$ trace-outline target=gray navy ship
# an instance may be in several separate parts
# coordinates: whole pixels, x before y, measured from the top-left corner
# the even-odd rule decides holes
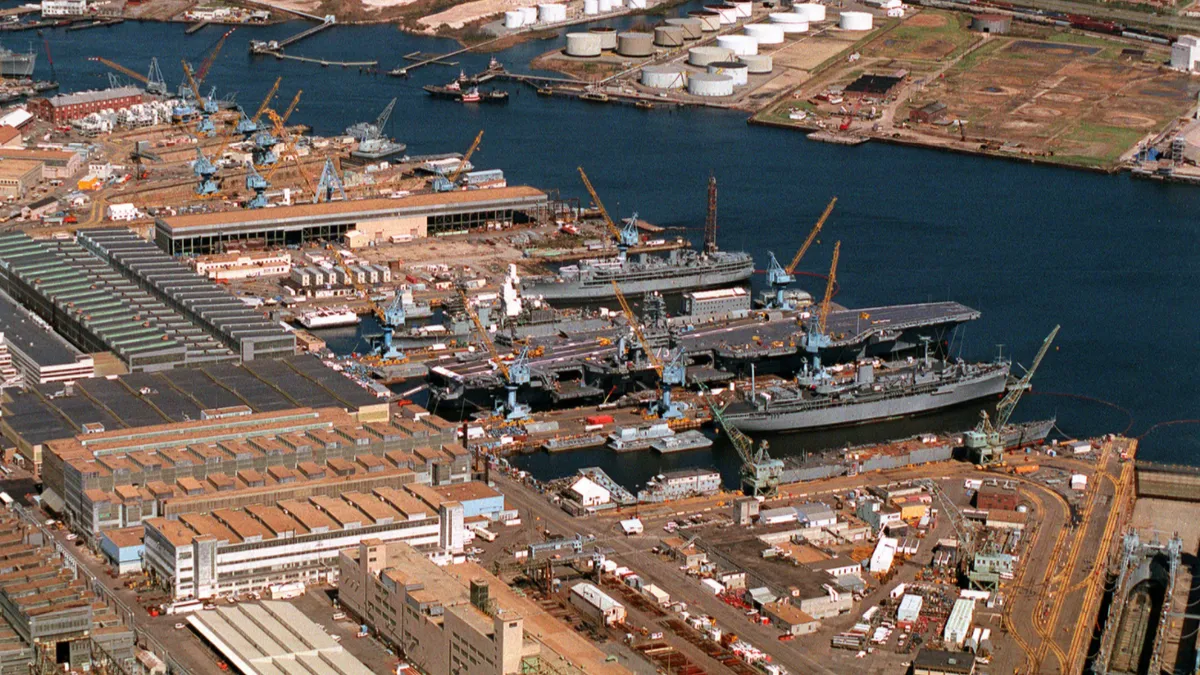
[[[530,295],[539,295],[548,300],[589,300],[615,297],[612,284],[615,280],[627,296],[655,292],[669,293],[736,284],[747,281],[755,271],[754,259],[747,253],[716,251],[704,253],[689,249],[678,249],[665,257],[641,253],[636,261],[623,257],[616,260],[585,260],[576,265],[562,267],[556,277],[533,277],[525,280],[523,291]]]
[[[36,60],[36,56],[31,47],[28,52],[21,53],[15,52],[0,45],[0,77],[11,78],[27,78],[32,76]]]
[[[1002,394],[1007,388],[1010,364],[1005,361],[983,364],[970,364],[925,358],[908,363],[892,364],[859,363],[840,372],[823,368],[818,375],[802,375],[797,382],[752,390],[744,399],[733,402],[724,412],[726,419],[741,430],[748,432],[770,432],[801,431],[869,423],[924,414]]]

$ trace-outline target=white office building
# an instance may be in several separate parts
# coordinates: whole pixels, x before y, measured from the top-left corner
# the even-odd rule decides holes
[[[41,5],[41,12],[44,17],[73,16],[78,16],[87,14],[87,0],[42,0]]]
[[[1200,61],[1200,38],[1192,35],[1181,35],[1171,48],[1170,64],[1172,68],[1185,71],[1195,71],[1197,62]]]

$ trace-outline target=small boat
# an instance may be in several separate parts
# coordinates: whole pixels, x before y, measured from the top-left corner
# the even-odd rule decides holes
[[[640,109],[649,110],[654,109],[655,107],[654,103],[650,101],[640,100],[635,103],[635,107]]]
[[[541,87],[543,88],[538,88],[536,93],[541,96],[553,96],[554,92],[552,88],[546,87]]]
[[[483,102],[488,103],[506,103],[509,95],[507,91],[497,90],[492,90],[484,94]]]
[[[473,87],[461,94],[460,102],[465,103],[479,103],[483,98],[477,88]]]

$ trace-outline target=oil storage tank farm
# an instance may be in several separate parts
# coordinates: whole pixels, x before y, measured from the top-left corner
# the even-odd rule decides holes
[[[731,25],[737,22],[737,8],[730,4],[714,4],[712,5],[705,5],[704,9],[717,13],[719,17],[719,23],[722,25]]]
[[[562,22],[566,20],[566,5],[554,3],[556,4],[542,4],[537,6],[537,14],[539,23],[545,24]]]
[[[693,66],[704,67],[710,63],[731,60],[735,54],[731,50],[720,47],[702,46],[688,49],[688,63]]]
[[[504,24],[505,28],[512,29],[519,28],[524,25],[524,13],[519,10],[509,10],[504,13]]]
[[[598,57],[601,53],[601,47],[602,41],[600,35],[590,33],[568,33],[566,36],[566,55],[574,57]]]
[[[760,54],[756,55],[748,55],[737,57],[738,61],[746,65],[748,74],[765,74],[770,73],[773,69],[773,58],[769,55],[765,55]]]
[[[538,8],[534,6],[524,7],[518,9],[522,13],[523,21],[523,25],[528,26],[536,24],[538,20],[539,12]]]
[[[767,16],[771,24],[780,26],[782,30],[785,34],[802,33],[809,31],[809,20],[804,16],[797,13],[772,13]]]
[[[608,51],[616,50],[617,46],[617,34],[614,28],[606,27],[591,27],[589,32],[600,37],[601,49]]]
[[[733,4],[736,9],[736,16],[740,18],[747,18],[752,15],[753,7],[752,0],[732,0],[731,4]]]
[[[755,39],[759,45],[768,45],[781,44],[784,40],[784,32],[783,27],[777,24],[749,24],[744,26],[743,30],[746,35]]]
[[[870,31],[873,27],[873,15],[865,12],[842,12],[839,19],[839,28],[848,31]]]
[[[619,55],[631,57],[647,57],[651,55],[653,51],[653,36],[647,33],[631,32],[624,32],[617,35],[617,48],[616,50]]]

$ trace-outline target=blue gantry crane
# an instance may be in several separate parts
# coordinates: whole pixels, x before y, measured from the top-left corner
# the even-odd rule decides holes
[[[770,260],[766,272],[774,295],[767,302],[768,307],[775,309],[796,309],[786,296],[786,290],[795,280],[795,271],[799,263],[822,229],[838,200],[834,196],[812,230],[795,255],[788,267],[784,268],[777,260],[773,252],[769,252]]]
[[[640,234],[637,227],[637,213],[633,214],[631,218],[625,220],[622,227],[618,228],[607,211],[582,167],[578,167],[579,173],[586,188],[602,218],[616,242],[618,249],[618,260],[622,263],[626,261],[628,250],[640,243]]]

